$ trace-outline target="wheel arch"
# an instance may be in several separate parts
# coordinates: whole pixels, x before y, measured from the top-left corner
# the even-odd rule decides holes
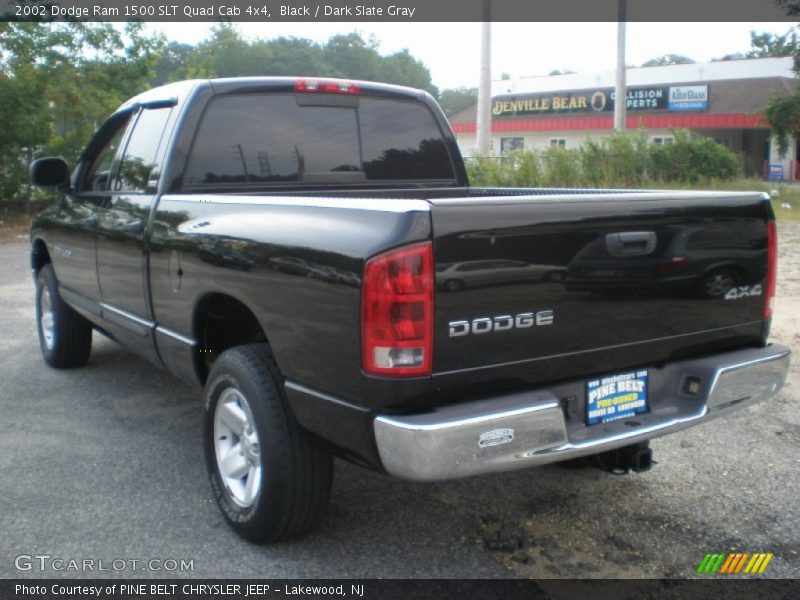
[[[197,342],[195,354],[195,369],[200,383],[204,384],[213,365],[219,355],[227,349],[242,345],[257,343],[269,343],[265,328],[256,316],[256,312],[245,302],[227,293],[218,291],[211,291],[202,295],[195,305],[192,320],[192,327],[194,338]]]
[[[30,259],[31,261],[31,267],[34,277],[36,277],[43,266],[52,262],[46,242],[41,238],[37,238],[32,242]]]
[[[738,263],[729,261],[724,261],[710,265],[703,270],[701,276],[699,277],[704,278],[713,272],[727,270],[737,273],[742,279],[746,279],[750,277],[749,270]]]

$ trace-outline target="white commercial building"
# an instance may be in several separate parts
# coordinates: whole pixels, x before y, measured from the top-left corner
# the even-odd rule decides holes
[[[627,69],[627,129],[643,128],[653,143],[670,143],[673,137],[672,129],[685,129],[710,138],[728,147],[740,157],[745,174],[788,180],[797,180],[800,149],[794,140],[786,157],[780,157],[762,115],[766,103],[773,96],[794,93],[796,88],[791,58],[762,58]],[[580,146],[585,140],[605,136],[613,129],[614,70],[590,74],[573,74],[494,81],[492,93],[491,154],[498,155],[521,149],[541,150],[554,145],[572,148]],[[475,156],[476,111],[474,106],[451,117],[450,121],[464,156]]]

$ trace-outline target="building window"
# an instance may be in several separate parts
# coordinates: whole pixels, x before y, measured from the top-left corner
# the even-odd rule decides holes
[[[524,150],[524,138],[520,137],[514,137],[512,138],[501,138],[501,154],[508,154],[515,151],[519,151]]]
[[[674,137],[661,136],[659,137],[654,137],[652,140],[655,145],[665,145],[674,143]]]
[[[564,138],[550,138],[550,139],[549,143],[550,147],[562,147],[562,148],[566,147],[566,139]]]

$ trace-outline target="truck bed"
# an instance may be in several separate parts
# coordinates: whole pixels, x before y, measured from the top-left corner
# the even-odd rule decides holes
[[[434,388],[453,390],[453,396],[480,383],[506,381],[511,386],[533,384],[693,356],[760,343],[764,335],[762,282],[766,274],[768,206],[761,193],[566,191],[473,189],[468,198],[431,198],[436,264],[436,340],[434,360]],[[531,313],[552,313],[551,323],[525,328],[496,326],[484,333],[451,336],[450,322]],[[726,289],[726,282],[743,290],[741,294]]]

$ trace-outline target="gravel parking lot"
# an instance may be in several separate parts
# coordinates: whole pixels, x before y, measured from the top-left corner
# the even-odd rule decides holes
[[[800,359],[796,354],[789,382],[777,400],[652,443],[658,465],[645,474],[621,476],[560,465],[445,484],[427,485],[397,481],[338,462],[330,513],[323,530],[305,539],[273,547],[257,547],[240,540],[228,529],[211,499],[202,459],[200,394],[96,334],[91,362],[83,369],[58,372],[43,365],[36,340],[27,244],[19,239],[0,244],[0,412],[0,577],[92,576],[110,574],[15,568],[18,555],[46,555],[66,559],[122,560],[179,559],[193,560],[193,569],[179,572],[128,566],[115,575],[219,577],[690,577],[707,551],[758,551],[775,553],[765,577],[800,577],[800,413],[798,406]],[[800,222],[780,224],[780,274],[773,340],[800,349]]]

